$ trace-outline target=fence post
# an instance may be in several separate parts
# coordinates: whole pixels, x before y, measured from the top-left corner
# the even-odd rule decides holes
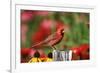
[[[72,51],[71,50],[63,51],[57,50],[53,50],[53,61],[70,61],[72,57]]]

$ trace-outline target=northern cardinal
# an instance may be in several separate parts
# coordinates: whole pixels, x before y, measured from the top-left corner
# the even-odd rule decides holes
[[[49,46],[53,48],[54,49],[56,49],[55,45],[59,43],[62,39],[64,35],[64,27],[62,27],[58,29],[57,30],[54,34],[52,34],[49,36],[43,41],[32,46],[32,48],[36,47],[37,46],[43,45],[44,44]]]

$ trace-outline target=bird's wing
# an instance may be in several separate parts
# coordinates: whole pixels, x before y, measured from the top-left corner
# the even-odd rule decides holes
[[[53,34],[47,37],[44,41],[44,42],[48,42],[52,40],[57,39],[57,37],[56,33],[53,33]]]
[[[57,37],[56,33],[55,33],[51,35],[46,38],[45,40],[38,43],[32,46],[34,48],[36,46],[47,43],[51,41],[52,40],[53,40],[57,39],[56,35]]]

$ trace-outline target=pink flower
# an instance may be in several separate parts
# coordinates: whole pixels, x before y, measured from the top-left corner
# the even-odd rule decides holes
[[[21,37],[22,43],[25,43],[26,41],[26,34],[28,30],[28,28],[27,24],[21,24]]]
[[[22,22],[26,22],[31,20],[33,16],[33,12],[31,11],[24,10],[26,11],[22,11],[21,14],[21,20]]]
[[[21,24],[21,34],[24,35],[27,33],[28,29],[28,28],[27,24]]]
[[[53,27],[54,23],[51,19],[45,19],[41,22],[40,27],[44,29],[49,29]]]
[[[49,14],[49,12],[47,11],[35,11],[33,12],[37,15],[45,16]]]

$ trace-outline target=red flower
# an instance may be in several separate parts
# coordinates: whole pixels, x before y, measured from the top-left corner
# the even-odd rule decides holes
[[[79,56],[80,56],[80,52],[81,54],[79,47],[73,47],[72,50],[73,53]]]
[[[28,48],[22,48],[21,51],[21,55],[25,57],[26,56],[27,57],[28,56],[32,57],[34,55],[35,51],[35,50]]]
[[[88,51],[89,49],[89,44],[82,44],[80,47],[80,51],[82,52],[83,51]]]
[[[28,48],[22,48],[21,51],[21,63],[26,63],[34,56],[35,50]]]
[[[72,48],[73,54],[74,55],[78,55],[73,57],[74,59],[74,57],[78,57],[82,60],[85,60],[90,58],[89,51],[89,44],[83,44],[78,47],[74,47]]]
[[[24,55],[28,55],[30,53],[30,49],[28,48],[22,48],[21,50],[21,54]]]
[[[89,44],[82,44],[80,47],[81,55],[81,59],[89,59],[90,56],[89,53],[90,55],[89,50]]]

